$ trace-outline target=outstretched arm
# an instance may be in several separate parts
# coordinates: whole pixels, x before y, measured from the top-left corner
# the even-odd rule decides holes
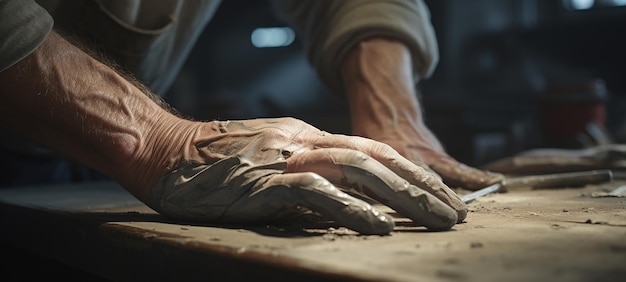
[[[414,163],[427,166],[442,176],[448,185],[472,189],[478,189],[500,180],[501,176],[472,168],[458,162],[446,154],[441,144],[424,123],[415,87],[419,79],[430,77],[438,61],[438,47],[428,8],[422,0],[363,0],[343,1],[321,0],[273,0],[277,11],[286,21],[295,27],[306,46],[310,60],[317,70],[322,80],[334,94],[347,97],[350,104],[353,134],[371,138],[388,144]]]
[[[164,109],[132,83],[107,66],[67,41],[55,32],[51,32],[43,43],[31,54],[0,74],[0,91],[3,102],[0,106],[1,120],[10,128],[24,136],[103,172],[119,182],[133,194],[141,199],[145,197],[158,177],[170,170],[187,153],[182,149],[189,136],[172,136],[182,128],[191,127],[192,123],[179,118]],[[178,149],[170,151],[153,151],[163,140],[182,143],[164,147]]]
[[[350,107],[353,134],[370,138],[390,145],[404,156],[417,164],[425,164],[440,175],[448,185],[473,190],[485,187],[501,180],[502,175],[480,170],[461,164],[447,154],[439,141],[424,123],[422,111],[416,93],[417,79],[414,75],[411,54],[405,44],[399,41],[383,37],[373,37],[365,40],[356,45],[345,58],[342,65],[342,78],[346,89]]]
[[[376,210],[368,203],[349,194],[358,194],[389,206],[421,226],[434,230],[447,230],[465,218],[468,209],[454,192],[433,175],[404,158],[388,146],[368,139],[328,134],[296,119],[259,119],[246,121],[198,122],[180,118],[164,109],[138,87],[110,68],[52,32],[35,51],[5,71],[0,72],[0,92],[5,103],[1,106],[0,120],[20,134],[109,175],[139,199],[163,215],[178,219],[208,222],[265,222],[288,219],[291,215],[311,210],[359,232],[370,234],[386,234],[394,230],[393,218]]]

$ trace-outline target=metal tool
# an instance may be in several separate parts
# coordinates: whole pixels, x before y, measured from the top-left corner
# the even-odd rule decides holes
[[[499,191],[502,187],[502,183],[497,183],[492,185],[491,185],[463,196],[462,198],[463,202],[468,203],[469,203],[480,197],[484,196],[491,193]]]
[[[469,203],[480,197],[496,192],[502,192],[507,190],[507,188],[524,187],[530,187],[534,189],[566,187],[573,187],[605,182],[612,181],[613,177],[613,174],[611,170],[593,170],[589,171],[561,173],[517,177],[511,178],[505,178],[502,182],[491,185],[463,196],[462,199],[465,203]]]

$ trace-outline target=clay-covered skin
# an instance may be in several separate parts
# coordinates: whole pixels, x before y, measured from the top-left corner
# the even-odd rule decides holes
[[[412,163],[385,144],[364,138],[330,134],[296,119],[281,118],[234,121],[216,121],[204,124],[211,130],[198,136],[194,142],[198,157],[181,162],[177,168],[161,178],[154,187],[149,197],[148,204],[163,215],[178,219],[209,222],[261,223],[286,219],[298,213],[312,211],[333,220],[338,224],[364,234],[388,234],[394,229],[393,217],[376,210],[369,203],[354,196],[355,194],[378,201],[414,221],[416,225],[426,227],[431,230],[448,230],[465,218],[467,211],[466,204],[434,174]]]

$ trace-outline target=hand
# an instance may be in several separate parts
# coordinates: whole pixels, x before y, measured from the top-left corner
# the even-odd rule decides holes
[[[399,122],[396,124],[381,128],[377,127],[375,123],[363,122],[355,126],[355,134],[373,139],[388,144],[402,155],[413,162],[433,171],[441,177],[444,183],[451,187],[458,187],[470,190],[477,190],[500,181],[504,178],[501,174],[477,169],[459,162],[450,156],[444,151],[443,147],[434,135],[426,126],[421,123]]]
[[[447,230],[465,218],[467,210],[461,199],[434,175],[405,159],[387,145],[364,138],[329,134],[299,120],[290,118],[282,118],[198,123],[194,133],[180,136],[195,136],[190,147],[197,152],[188,154],[193,157],[182,160],[176,168],[164,176],[156,183],[146,202],[154,209],[166,216],[178,219],[209,222],[250,223],[283,220],[294,214],[309,210],[320,214],[362,234],[387,234],[394,229],[393,217],[378,211],[366,202],[350,194],[372,199],[386,205],[420,225],[432,230]]]
[[[386,143],[412,162],[437,173],[448,186],[477,190],[502,180],[503,175],[476,169],[460,163],[448,155],[439,141],[423,122],[421,109],[417,99],[412,67],[411,55],[405,45],[397,41],[381,38],[374,38],[362,42],[344,59],[342,73],[350,104],[353,134]]]
[[[393,218],[377,211],[364,201],[348,195],[352,193],[372,198],[394,209],[399,213],[432,230],[446,230],[465,218],[467,211],[465,204],[435,176],[402,157],[388,146],[368,139],[327,134],[299,120],[287,118],[205,123],[185,120],[170,113],[133,83],[52,31],[39,48],[12,67],[0,73],[0,91],[4,103],[0,104],[0,119],[17,133],[102,172],[114,179],[137,198],[164,215],[175,218],[211,222],[265,222],[284,219],[287,214],[308,209],[364,234],[387,234],[394,228]]]

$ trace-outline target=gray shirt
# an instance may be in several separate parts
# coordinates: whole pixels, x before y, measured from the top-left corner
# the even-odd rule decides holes
[[[3,71],[19,61],[31,53],[44,41],[46,36],[50,31],[53,25],[52,19],[45,10],[37,5],[32,1],[8,1],[0,1],[0,71]]]
[[[164,93],[174,80],[197,38],[218,7],[220,0],[161,0],[157,1],[135,0],[37,0],[53,17],[59,26],[86,37],[103,46],[108,54],[121,65],[126,67],[158,94]],[[392,37],[405,42],[412,52],[414,69],[417,76],[426,77],[432,73],[438,60],[437,44],[430,21],[428,7],[420,0],[271,0],[278,15],[294,27],[305,44],[311,62],[325,84],[333,92],[340,95],[343,91],[339,75],[339,65],[343,57],[350,48],[364,38],[377,35]],[[0,70],[4,70],[31,52],[44,40],[52,24],[51,17],[32,0],[1,0],[0,5],[0,33],[3,39],[0,49]]]

